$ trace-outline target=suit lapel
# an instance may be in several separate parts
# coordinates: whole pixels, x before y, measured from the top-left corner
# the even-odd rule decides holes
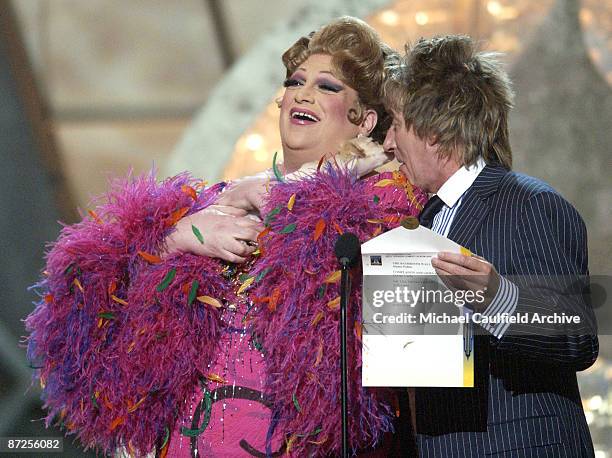
[[[469,247],[483,222],[489,211],[488,197],[497,191],[500,181],[507,172],[503,167],[486,165],[472,185],[467,191],[458,210],[451,227],[448,238],[465,247]]]

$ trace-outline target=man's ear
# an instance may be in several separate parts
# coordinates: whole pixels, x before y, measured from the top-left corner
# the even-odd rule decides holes
[[[438,138],[436,135],[432,135],[428,137],[427,138],[427,145],[431,147],[436,147],[438,142]]]
[[[439,150],[440,148],[438,142],[438,137],[436,134],[426,138],[426,150],[430,153],[437,156],[439,154]],[[448,161],[448,156],[447,159]]]
[[[369,136],[371,132],[372,132],[376,125],[378,120],[378,116],[375,110],[369,109],[365,111],[364,119],[359,127],[359,133],[364,135]]]
[[[439,147],[438,143],[437,136],[431,136],[426,139],[425,142],[426,151],[430,154],[437,156],[439,152]]]

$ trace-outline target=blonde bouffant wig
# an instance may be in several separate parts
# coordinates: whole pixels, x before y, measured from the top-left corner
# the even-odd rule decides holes
[[[358,125],[363,121],[365,110],[372,109],[376,111],[378,116],[378,122],[371,135],[374,140],[382,142],[389,124],[387,115],[381,100],[382,95],[381,90],[384,79],[385,61],[394,51],[383,42],[375,30],[363,21],[352,17],[341,17],[317,30],[306,37],[302,37],[283,54],[282,60],[286,68],[288,77],[310,56],[314,54],[324,54],[332,56],[332,71],[335,76],[358,93],[358,105],[349,110],[348,117],[351,122]]]

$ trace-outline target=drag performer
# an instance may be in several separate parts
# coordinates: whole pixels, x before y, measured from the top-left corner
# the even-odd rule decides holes
[[[48,252],[46,269],[38,286],[40,300],[35,311],[27,318],[29,357],[42,387],[48,424],[59,424],[85,445],[112,454],[175,456],[329,456],[340,450],[339,275],[332,247],[338,235],[349,230],[365,241],[397,225],[404,217],[417,215],[427,198],[399,172],[368,173],[387,159],[376,142],[385,137],[384,110],[380,102],[385,58],[391,51],[367,24],[352,18],[342,18],[297,41],[282,57],[287,71],[286,90],[279,104],[284,163],[257,177],[209,186],[185,173],[157,183],[154,174],[117,181],[95,209],[90,211],[80,223],[65,227]],[[350,444],[354,450],[375,450],[384,435],[392,432],[397,407],[389,392],[361,387],[360,272],[354,270],[349,351]]]

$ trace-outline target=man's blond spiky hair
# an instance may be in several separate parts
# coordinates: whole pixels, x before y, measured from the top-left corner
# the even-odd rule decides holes
[[[458,159],[465,165],[473,165],[480,155],[489,164],[496,162],[509,169],[512,165],[512,153],[509,141],[508,118],[513,102],[513,93],[508,75],[500,66],[497,53],[478,52],[474,43],[470,37],[453,35],[420,40],[412,47],[406,45],[406,53],[404,57],[392,56],[387,60],[386,78],[383,88],[384,103],[387,108],[403,115],[407,128],[412,127],[417,136],[435,141],[439,148],[439,153],[446,156],[459,153]]]

